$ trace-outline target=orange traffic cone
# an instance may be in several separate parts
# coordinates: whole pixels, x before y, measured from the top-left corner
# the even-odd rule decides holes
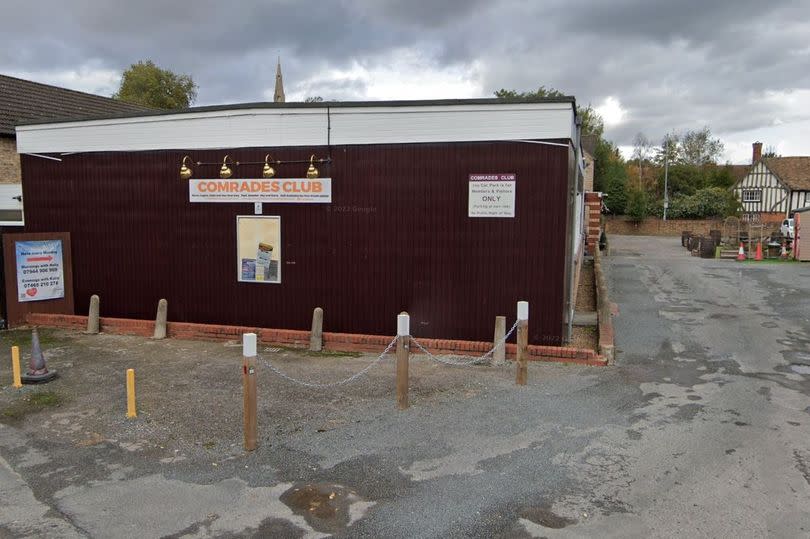
[[[784,239],[781,245],[781,248],[780,259],[785,260],[788,258],[788,257],[786,249],[786,243]]]
[[[762,245],[761,242],[758,242],[757,247],[755,258],[754,260],[757,261],[762,261],[763,259]]]
[[[737,258],[738,261],[744,261],[746,260],[746,256],[744,251],[744,247],[742,242],[740,242],[739,251]]]

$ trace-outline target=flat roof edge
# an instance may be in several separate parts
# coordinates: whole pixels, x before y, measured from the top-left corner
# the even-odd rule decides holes
[[[30,121],[20,122],[17,126],[22,127],[59,124],[134,118],[142,118],[224,111],[233,111],[255,109],[311,109],[389,107],[413,107],[483,105],[547,104],[560,103],[570,103],[576,112],[576,100],[574,95],[550,98],[514,99],[488,98],[459,99],[417,100],[367,101],[327,101],[310,103],[306,102],[287,102],[283,103],[265,102],[256,102],[193,107],[184,109],[154,110],[110,115],[53,119],[46,121]]]

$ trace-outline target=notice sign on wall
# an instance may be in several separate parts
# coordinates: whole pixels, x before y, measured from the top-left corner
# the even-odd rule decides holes
[[[501,217],[514,218],[515,214],[516,173],[491,173],[489,174],[469,174],[468,217]]]
[[[234,203],[246,202],[251,203],[259,202],[266,203],[331,203],[331,178],[318,178],[314,179],[300,178],[280,179],[195,179],[189,180],[189,202]]]
[[[237,268],[238,282],[273,283],[281,283],[281,263],[280,216],[237,216]]]
[[[65,294],[63,261],[61,240],[49,240],[45,241],[15,241],[18,301],[25,302],[64,298]]]

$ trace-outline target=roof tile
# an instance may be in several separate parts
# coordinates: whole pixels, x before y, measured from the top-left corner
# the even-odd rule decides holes
[[[792,190],[810,190],[810,156],[797,156],[793,157],[782,157],[764,158],[763,161],[770,171],[776,175],[784,184]]]
[[[64,120],[72,118],[83,118],[102,117],[116,114],[144,112],[152,109],[127,103],[110,98],[48,85],[4,75],[0,75],[0,135],[15,135],[15,126],[23,122]]]

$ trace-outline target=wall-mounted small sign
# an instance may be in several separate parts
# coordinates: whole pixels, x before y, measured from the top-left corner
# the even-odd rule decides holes
[[[516,173],[482,173],[480,174],[469,174],[468,217],[476,217],[515,218]]]
[[[272,203],[331,203],[331,178],[318,178],[314,179],[302,178],[275,178],[271,179],[193,179],[188,181],[190,202],[233,203],[255,202]]]

